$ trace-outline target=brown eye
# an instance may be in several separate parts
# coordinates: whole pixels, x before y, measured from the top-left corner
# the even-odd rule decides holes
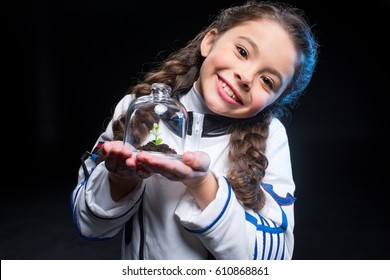
[[[237,50],[238,52],[242,57],[246,59],[247,57],[248,59],[248,52],[243,47],[237,46]]]
[[[264,76],[263,78],[262,76],[262,79],[264,83],[269,89],[273,90],[274,88],[274,82],[268,77]]]

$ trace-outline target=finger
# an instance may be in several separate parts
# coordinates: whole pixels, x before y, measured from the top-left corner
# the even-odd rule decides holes
[[[111,150],[112,150],[112,146],[113,146],[111,142],[105,142],[103,145],[102,150],[103,148],[103,153],[106,155],[108,155]]]
[[[122,148],[123,145],[119,142],[118,144],[118,141],[114,141],[110,142],[105,142],[103,145],[103,152],[107,155],[108,155],[112,153],[119,154],[121,152]]]
[[[105,164],[106,168],[110,171],[116,171],[117,167],[118,155],[114,153],[109,152],[105,160]]]
[[[210,158],[208,154],[203,152],[198,151],[196,152],[185,152],[182,159],[183,163],[189,166],[190,167],[194,170],[204,172],[208,170],[210,165]]]
[[[144,179],[150,177],[153,173],[153,172],[144,167],[139,163],[137,161],[136,168],[136,174],[140,177]]]
[[[160,174],[170,179],[173,178],[180,178],[186,176],[192,172],[192,169],[181,162],[182,161],[176,160],[168,159],[152,156],[146,153],[141,153],[136,156],[137,160],[143,168],[151,172]]]
[[[104,148],[107,155],[105,162],[106,167],[109,171],[128,176],[128,175],[135,174],[136,169],[136,165],[134,159],[132,159],[132,150],[128,147],[124,146],[121,141],[114,141],[112,142],[107,142],[104,144]]]

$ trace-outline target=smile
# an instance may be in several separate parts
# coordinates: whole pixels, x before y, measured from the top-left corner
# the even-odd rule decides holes
[[[229,97],[238,102],[239,102],[239,98],[235,95],[231,88],[224,82],[222,80],[218,79],[219,84],[221,85],[224,90],[224,91]]]

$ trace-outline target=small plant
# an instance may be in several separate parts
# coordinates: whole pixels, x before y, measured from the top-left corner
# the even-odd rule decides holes
[[[157,123],[155,123],[153,124],[153,128],[154,129],[150,130],[150,133],[154,136],[154,140],[151,141],[153,144],[158,145],[162,144],[163,140],[163,139],[159,137],[160,133],[158,131],[159,127]]]
[[[163,143],[163,139],[160,137],[161,133],[159,133],[159,127],[158,123],[153,123],[153,128],[149,131],[150,135],[154,135],[154,139],[149,141],[145,144],[137,147],[137,149],[144,151],[147,151],[160,153],[169,155],[173,154],[177,154],[177,152],[167,144]]]

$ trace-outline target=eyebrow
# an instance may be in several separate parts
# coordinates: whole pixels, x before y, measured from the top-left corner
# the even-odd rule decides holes
[[[252,47],[257,54],[259,51],[258,47],[254,41],[250,38],[245,36],[239,36],[239,38],[244,40],[248,42]]]

